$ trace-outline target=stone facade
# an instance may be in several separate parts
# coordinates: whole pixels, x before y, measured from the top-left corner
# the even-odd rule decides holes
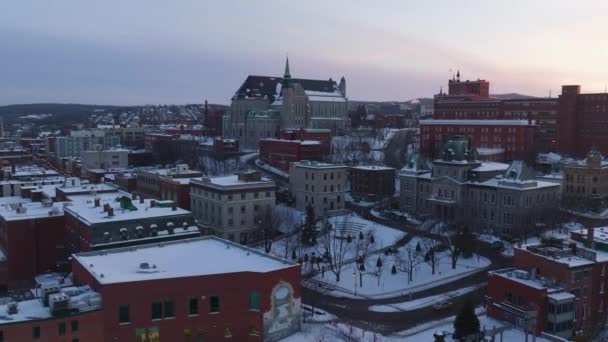
[[[415,153],[400,172],[401,200],[401,208],[405,211],[422,216],[431,217],[450,223],[467,226],[475,231],[517,235],[523,234],[529,236],[537,230],[555,223],[559,198],[559,184],[535,180],[531,170],[521,161],[515,161],[509,165],[500,163],[479,161],[476,150],[465,137],[453,137],[446,142],[433,162],[429,164]]]
[[[592,149],[584,160],[576,160],[568,159],[562,162],[564,174],[562,188],[562,208],[578,211],[589,211],[598,212],[606,208],[606,197],[608,194],[608,161],[605,161],[599,151]]]
[[[344,197],[346,192],[347,166],[343,165],[323,163],[312,161],[301,161],[292,163],[289,170],[290,184],[290,191],[295,196],[296,202],[296,208],[301,211],[305,211],[308,205],[312,205],[316,216],[322,216],[331,211],[340,210],[344,209],[345,202]]]
[[[244,244],[253,239],[256,231],[268,211],[274,213],[276,184],[272,180],[261,177],[261,173],[256,172],[220,177],[205,177],[191,180],[191,210],[202,226],[204,232],[216,235],[232,241],[236,241]]]
[[[346,82],[343,77],[339,84],[332,80],[316,80],[291,78],[287,60],[284,77],[249,76],[233,96],[229,114],[223,118],[223,137],[239,139],[243,148],[257,148],[257,144],[260,139],[277,136],[279,129],[292,129],[307,128],[330,129],[334,134],[342,132],[347,125],[347,111]]]

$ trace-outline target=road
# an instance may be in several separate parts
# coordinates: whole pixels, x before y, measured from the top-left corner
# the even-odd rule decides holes
[[[320,291],[313,290],[303,287],[303,303],[317,307],[334,314],[344,321],[361,328],[387,334],[405,330],[425,322],[432,321],[455,315],[468,296],[472,299],[475,305],[482,305],[486,290],[484,285],[478,289],[465,295],[449,299],[455,305],[442,311],[437,311],[429,307],[408,311],[385,313],[368,311],[370,305],[397,303],[439,294],[470,286],[481,285],[487,282],[487,272],[481,271],[446,284],[414,293],[410,295],[401,296],[388,299],[355,299],[334,297]],[[511,263],[510,259],[501,255],[499,251],[483,243],[478,243],[476,253],[491,260],[492,263],[487,270],[492,270],[510,267]],[[424,236],[429,234],[417,230],[415,227],[402,221],[397,221],[371,216],[374,221],[408,233],[410,237],[417,236]]]

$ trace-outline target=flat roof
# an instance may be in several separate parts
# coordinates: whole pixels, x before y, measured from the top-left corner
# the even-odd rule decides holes
[[[33,202],[29,203],[21,203],[20,205],[22,209],[13,208],[8,204],[4,205],[0,207],[0,217],[7,221],[28,220],[49,217],[54,217],[63,216],[64,212],[64,203],[70,203],[68,202],[55,202],[50,206],[45,206],[40,202]]]
[[[350,167],[354,169],[365,170],[374,170],[378,171],[385,170],[395,170],[394,168],[385,166],[366,165],[358,165],[360,166],[356,166]]]
[[[422,125],[462,125],[491,126],[526,126],[530,125],[529,120],[472,120],[462,119],[464,120],[456,119],[428,119],[426,120],[420,120],[418,124]]]
[[[347,166],[343,164],[335,164],[319,162],[315,161],[303,160],[302,161],[291,163],[294,165],[300,167],[317,169],[321,169],[328,168],[326,169],[339,168],[347,168]]]
[[[275,184],[273,180],[269,178],[265,177],[261,177],[261,180],[246,181],[242,181],[238,179],[238,175],[229,175],[231,176],[212,177],[192,178],[191,180],[199,184],[203,184],[204,185],[208,184],[223,187],[237,186],[248,185],[263,185],[265,186],[270,185],[274,186]]]
[[[102,284],[107,284],[200,276],[245,272],[265,273],[296,266],[298,265],[280,258],[271,256],[244,246],[212,236],[201,237],[189,239],[108,250],[75,254],[74,258]]]
[[[151,207],[151,203],[152,199],[145,199],[143,204],[139,199],[130,201],[137,210],[121,209],[120,202],[115,199],[125,196],[131,199],[131,194],[123,191],[119,191],[115,193],[111,193],[92,195],[88,194],[84,195],[75,195],[67,197],[72,203],[65,208],[66,212],[86,223],[91,224],[105,223],[162,217],[184,215],[190,214],[190,212],[181,208],[177,208],[173,211],[171,207],[158,207],[160,206]],[[109,204],[113,209],[114,215],[110,217],[103,210],[104,204]],[[100,199],[100,206],[95,208],[94,204],[95,197]]]
[[[117,187],[113,185],[105,183],[101,183],[97,184],[81,184],[80,186],[76,186],[68,187],[62,186],[56,187],[62,192],[66,194],[75,193],[80,193],[88,191],[109,191],[113,190],[118,191]]]

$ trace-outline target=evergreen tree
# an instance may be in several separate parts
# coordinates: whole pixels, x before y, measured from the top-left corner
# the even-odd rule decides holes
[[[292,252],[292,260],[296,260],[297,259],[296,250],[297,249],[293,249]]]
[[[359,239],[362,240],[363,240],[364,237],[362,232],[360,230],[359,235]]]
[[[417,242],[416,249],[415,247],[416,252],[420,253],[422,249],[421,250],[420,242]]]
[[[391,269],[391,272],[393,275],[397,273],[397,270],[395,265],[393,265]]]
[[[375,240],[373,235],[370,235],[370,240],[369,240],[371,244],[375,243]]]
[[[458,339],[480,332],[480,323],[475,313],[475,309],[473,304],[470,298],[467,298],[463,306],[457,316],[454,322],[454,337]]]
[[[309,203],[306,208],[306,214],[305,223],[303,227],[301,232],[302,242],[306,245],[311,246],[316,244],[316,237],[317,235],[314,208]]]
[[[445,342],[445,335],[443,333],[439,332],[433,334],[434,340],[434,342]]]
[[[383,265],[383,263],[380,257],[378,257],[377,262],[376,264],[377,268],[381,268]]]

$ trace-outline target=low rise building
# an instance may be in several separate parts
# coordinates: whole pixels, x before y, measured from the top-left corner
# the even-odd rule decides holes
[[[127,168],[129,165],[129,155],[132,150],[121,148],[111,148],[111,149],[95,151],[85,151],[81,152],[81,167],[83,170],[92,169],[110,169]]]
[[[366,200],[376,201],[393,195],[395,191],[395,184],[396,170],[393,168],[384,166],[362,165],[360,166],[355,166],[350,168],[350,183],[351,195],[356,198],[362,198]]]
[[[302,319],[301,306],[300,265],[214,237],[205,237],[109,250],[75,254],[72,263],[72,277],[41,275],[34,291],[35,299],[0,305],[0,310],[8,314],[0,316],[0,330],[5,341],[84,341],[91,342],[114,341],[217,341],[227,339],[238,341],[278,341],[300,330]],[[213,260],[213,262],[191,262],[198,260]]]
[[[480,161],[476,149],[466,137],[454,136],[445,143],[440,150],[436,159],[429,163],[416,154],[412,155],[404,168],[400,171],[401,208],[409,213],[433,218],[459,225],[465,225],[475,231],[488,231],[502,234],[528,236],[557,222],[557,209],[559,201],[560,184],[537,180],[529,167],[522,161],[514,161],[510,165],[501,163]]]
[[[203,176],[203,172],[191,169],[185,164],[180,164],[172,168],[158,169],[141,169],[137,171],[137,193],[142,197],[163,200],[173,200],[182,208],[190,208],[190,202],[189,198],[190,188],[190,179]]]
[[[494,318],[508,321],[518,326],[527,325],[537,334],[544,332],[564,338],[572,339],[576,336],[584,336],[591,339],[605,326],[608,310],[608,292],[606,288],[606,274],[608,266],[608,227],[591,229],[579,229],[571,232],[570,238],[565,240],[551,239],[539,244],[533,244],[515,248],[513,263],[515,268],[489,272],[487,303],[488,315]]]
[[[191,180],[191,210],[206,234],[213,234],[232,241],[237,241],[244,244],[256,238],[256,232],[259,228],[260,223],[265,217],[268,212],[274,213],[276,182],[262,176],[260,172],[248,172],[230,176],[218,177],[203,177]]]
[[[332,211],[344,209],[346,188],[347,174],[348,167],[346,165],[325,163],[314,161],[303,160],[303,161],[291,163],[289,171],[289,187],[296,200],[296,208],[301,211],[305,211],[307,206],[312,206],[316,216],[322,216]]]
[[[120,191],[112,193],[76,194],[69,196],[70,203],[64,208],[66,233],[65,244],[71,253],[136,245],[151,242],[183,239],[201,235],[190,212],[180,208],[172,201],[159,201],[152,199],[146,199]]]
[[[608,207],[608,161],[603,158],[600,152],[596,149],[592,149],[584,160],[564,159],[561,162],[563,172],[562,201],[562,207],[572,213],[586,214],[590,212],[598,214],[597,216]]]
[[[312,160],[321,161],[326,157],[322,150],[322,146],[320,141],[308,140],[290,140],[269,138],[259,140],[259,152],[260,158],[263,162],[288,173],[290,163],[305,160]]]
[[[18,197],[3,197],[0,202],[0,270],[0,293],[6,293],[7,290],[27,288],[31,286],[34,276],[43,272],[62,270],[66,271],[66,265],[69,254],[65,246],[65,231],[64,208],[65,202],[58,202],[54,203],[50,201],[34,202]]]

